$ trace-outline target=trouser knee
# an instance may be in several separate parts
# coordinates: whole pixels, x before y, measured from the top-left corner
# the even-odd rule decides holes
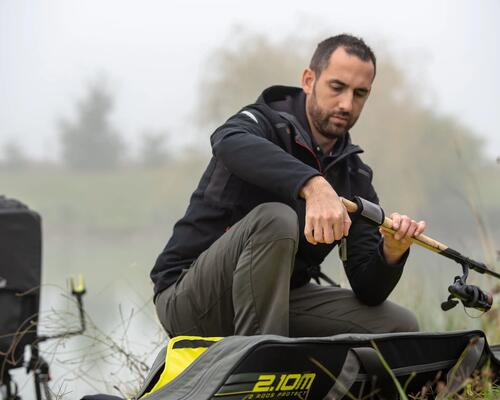
[[[285,204],[276,202],[272,202],[268,203],[264,203],[256,207],[252,211],[253,214],[255,233],[267,232],[265,236],[282,237],[291,238],[298,242],[299,230],[299,225],[297,213],[289,206]]]
[[[393,321],[394,325],[392,331],[395,332],[415,332],[419,331],[419,324],[415,314],[411,311],[405,308],[401,308],[398,313],[394,316]]]

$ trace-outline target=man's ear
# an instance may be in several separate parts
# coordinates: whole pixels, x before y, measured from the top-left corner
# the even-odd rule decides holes
[[[303,71],[302,80],[302,87],[304,91],[308,96],[312,93],[315,81],[315,72],[309,68],[307,68]]]

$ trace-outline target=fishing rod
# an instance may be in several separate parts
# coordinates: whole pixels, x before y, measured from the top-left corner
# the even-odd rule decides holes
[[[425,235],[422,234],[412,238],[412,242],[426,249],[441,255],[456,262],[462,266],[463,275],[455,277],[453,284],[447,288],[450,294],[447,300],[441,304],[441,308],[446,312],[457,305],[459,299],[465,307],[478,309],[485,312],[491,308],[493,302],[493,298],[492,294],[483,292],[478,286],[466,284],[469,271],[471,269],[481,274],[486,274],[494,277],[500,280],[500,274],[483,263],[473,260],[463,255],[457,251],[442,243]],[[349,213],[358,214],[387,232],[394,233],[393,224],[392,219],[386,217],[384,211],[379,205],[356,196],[352,202],[342,197],[343,203]]]

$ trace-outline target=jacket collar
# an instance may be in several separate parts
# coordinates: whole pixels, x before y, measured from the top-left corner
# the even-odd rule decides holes
[[[279,114],[280,116],[293,126],[294,136],[295,142],[303,147],[307,147],[310,151],[314,153],[314,146],[308,126],[304,126],[301,122],[305,117],[300,118],[296,115],[299,107],[303,107],[303,104],[297,105],[296,101],[304,101],[297,99],[303,95],[303,89],[296,87],[277,85],[269,87],[263,91],[257,100],[257,103],[264,103]],[[335,158],[344,158],[346,154],[360,153],[364,151],[359,146],[352,144],[350,135],[348,132],[339,144],[336,146],[335,152],[339,156]],[[338,145],[342,146],[339,150]]]
[[[282,111],[278,114],[293,126],[292,130],[295,142],[301,146],[307,148],[317,158],[310,135],[305,130],[294,115]],[[348,131],[340,143],[341,149],[336,149],[335,153],[336,157],[334,157],[330,163],[328,163],[323,172],[325,172],[334,165],[354,154],[364,153],[364,151],[361,147],[352,143],[350,134]]]

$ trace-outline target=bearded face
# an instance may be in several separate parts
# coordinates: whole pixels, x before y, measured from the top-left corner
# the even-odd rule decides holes
[[[331,54],[328,65],[320,72],[316,73],[309,68],[305,69],[302,79],[302,86],[307,96],[306,101],[306,113],[313,134],[320,145],[326,149],[331,148],[337,139],[343,137],[356,122],[370,93],[374,75],[374,65],[369,61],[364,61],[354,55],[349,54],[342,48],[338,48]]]
[[[343,137],[355,123],[357,119],[351,112],[338,109],[329,110],[321,107],[318,101],[316,93],[316,85],[314,85],[310,100],[307,104],[307,110],[312,122],[318,133],[328,139],[337,139]]]

